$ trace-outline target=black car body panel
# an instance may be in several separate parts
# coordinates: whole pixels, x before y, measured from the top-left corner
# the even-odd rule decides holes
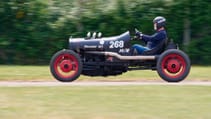
[[[88,38],[90,39],[84,38],[73,38],[75,39],[70,38],[69,41],[69,49],[79,51],[108,51],[117,52],[121,54],[124,54],[125,52],[129,52],[129,48],[131,47],[130,42],[131,39],[129,31],[126,32],[118,36],[109,37],[99,38]]]

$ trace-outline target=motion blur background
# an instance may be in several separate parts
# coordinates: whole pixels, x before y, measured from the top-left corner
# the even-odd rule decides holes
[[[103,36],[107,36],[118,35],[128,30],[131,31],[131,35],[134,36],[134,28],[137,28],[145,34],[150,34],[154,33],[152,21],[155,16],[164,16],[167,20],[167,25],[168,37],[178,43],[181,49],[185,51],[191,57],[192,64],[211,65],[211,0],[0,0],[0,64],[33,64],[37,65],[44,64],[48,64],[51,57],[56,51],[66,48],[68,48],[68,39],[70,36],[77,37],[85,37],[88,31],[94,32],[95,31],[99,31],[103,33]]]

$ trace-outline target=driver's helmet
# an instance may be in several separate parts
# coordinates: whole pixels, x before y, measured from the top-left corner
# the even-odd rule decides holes
[[[156,16],[158,17],[154,18],[153,23],[156,23],[157,25],[157,29],[158,29],[165,26],[166,23],[166,19],[165,18],[161,16]]]

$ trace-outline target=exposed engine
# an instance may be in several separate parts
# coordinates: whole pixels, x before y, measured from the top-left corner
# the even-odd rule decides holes
[[[87,54],[84,56],[82,56],[82,60],[83,66],[82,74],[90,76],[103,76],[114,75],[118,75],[123,73],[127,71],[128,67],[126,63],[118,60],[113,57],[108,57],[100,55],[96,56],[97,55],[87,55]]]

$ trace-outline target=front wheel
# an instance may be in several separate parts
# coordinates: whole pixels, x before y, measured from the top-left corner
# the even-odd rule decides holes
[[[70,82],[75,80],[80,76],[82,69],[82,65],[79,55],[74,52],[70,50],[63,50],[59,51],[55,54],[54,55],[51,59],[50,64],[50,70],[53,76],[58,80],[64,82]]]
[[[161,54],[158,59],[157,64],[157,71],[160,77],[166,81],[169,82],[179,82],[185,79],[189,73],[190,69],[190,61],[188,56],[183,52],[179,50],[174,49],[170,49]]]

